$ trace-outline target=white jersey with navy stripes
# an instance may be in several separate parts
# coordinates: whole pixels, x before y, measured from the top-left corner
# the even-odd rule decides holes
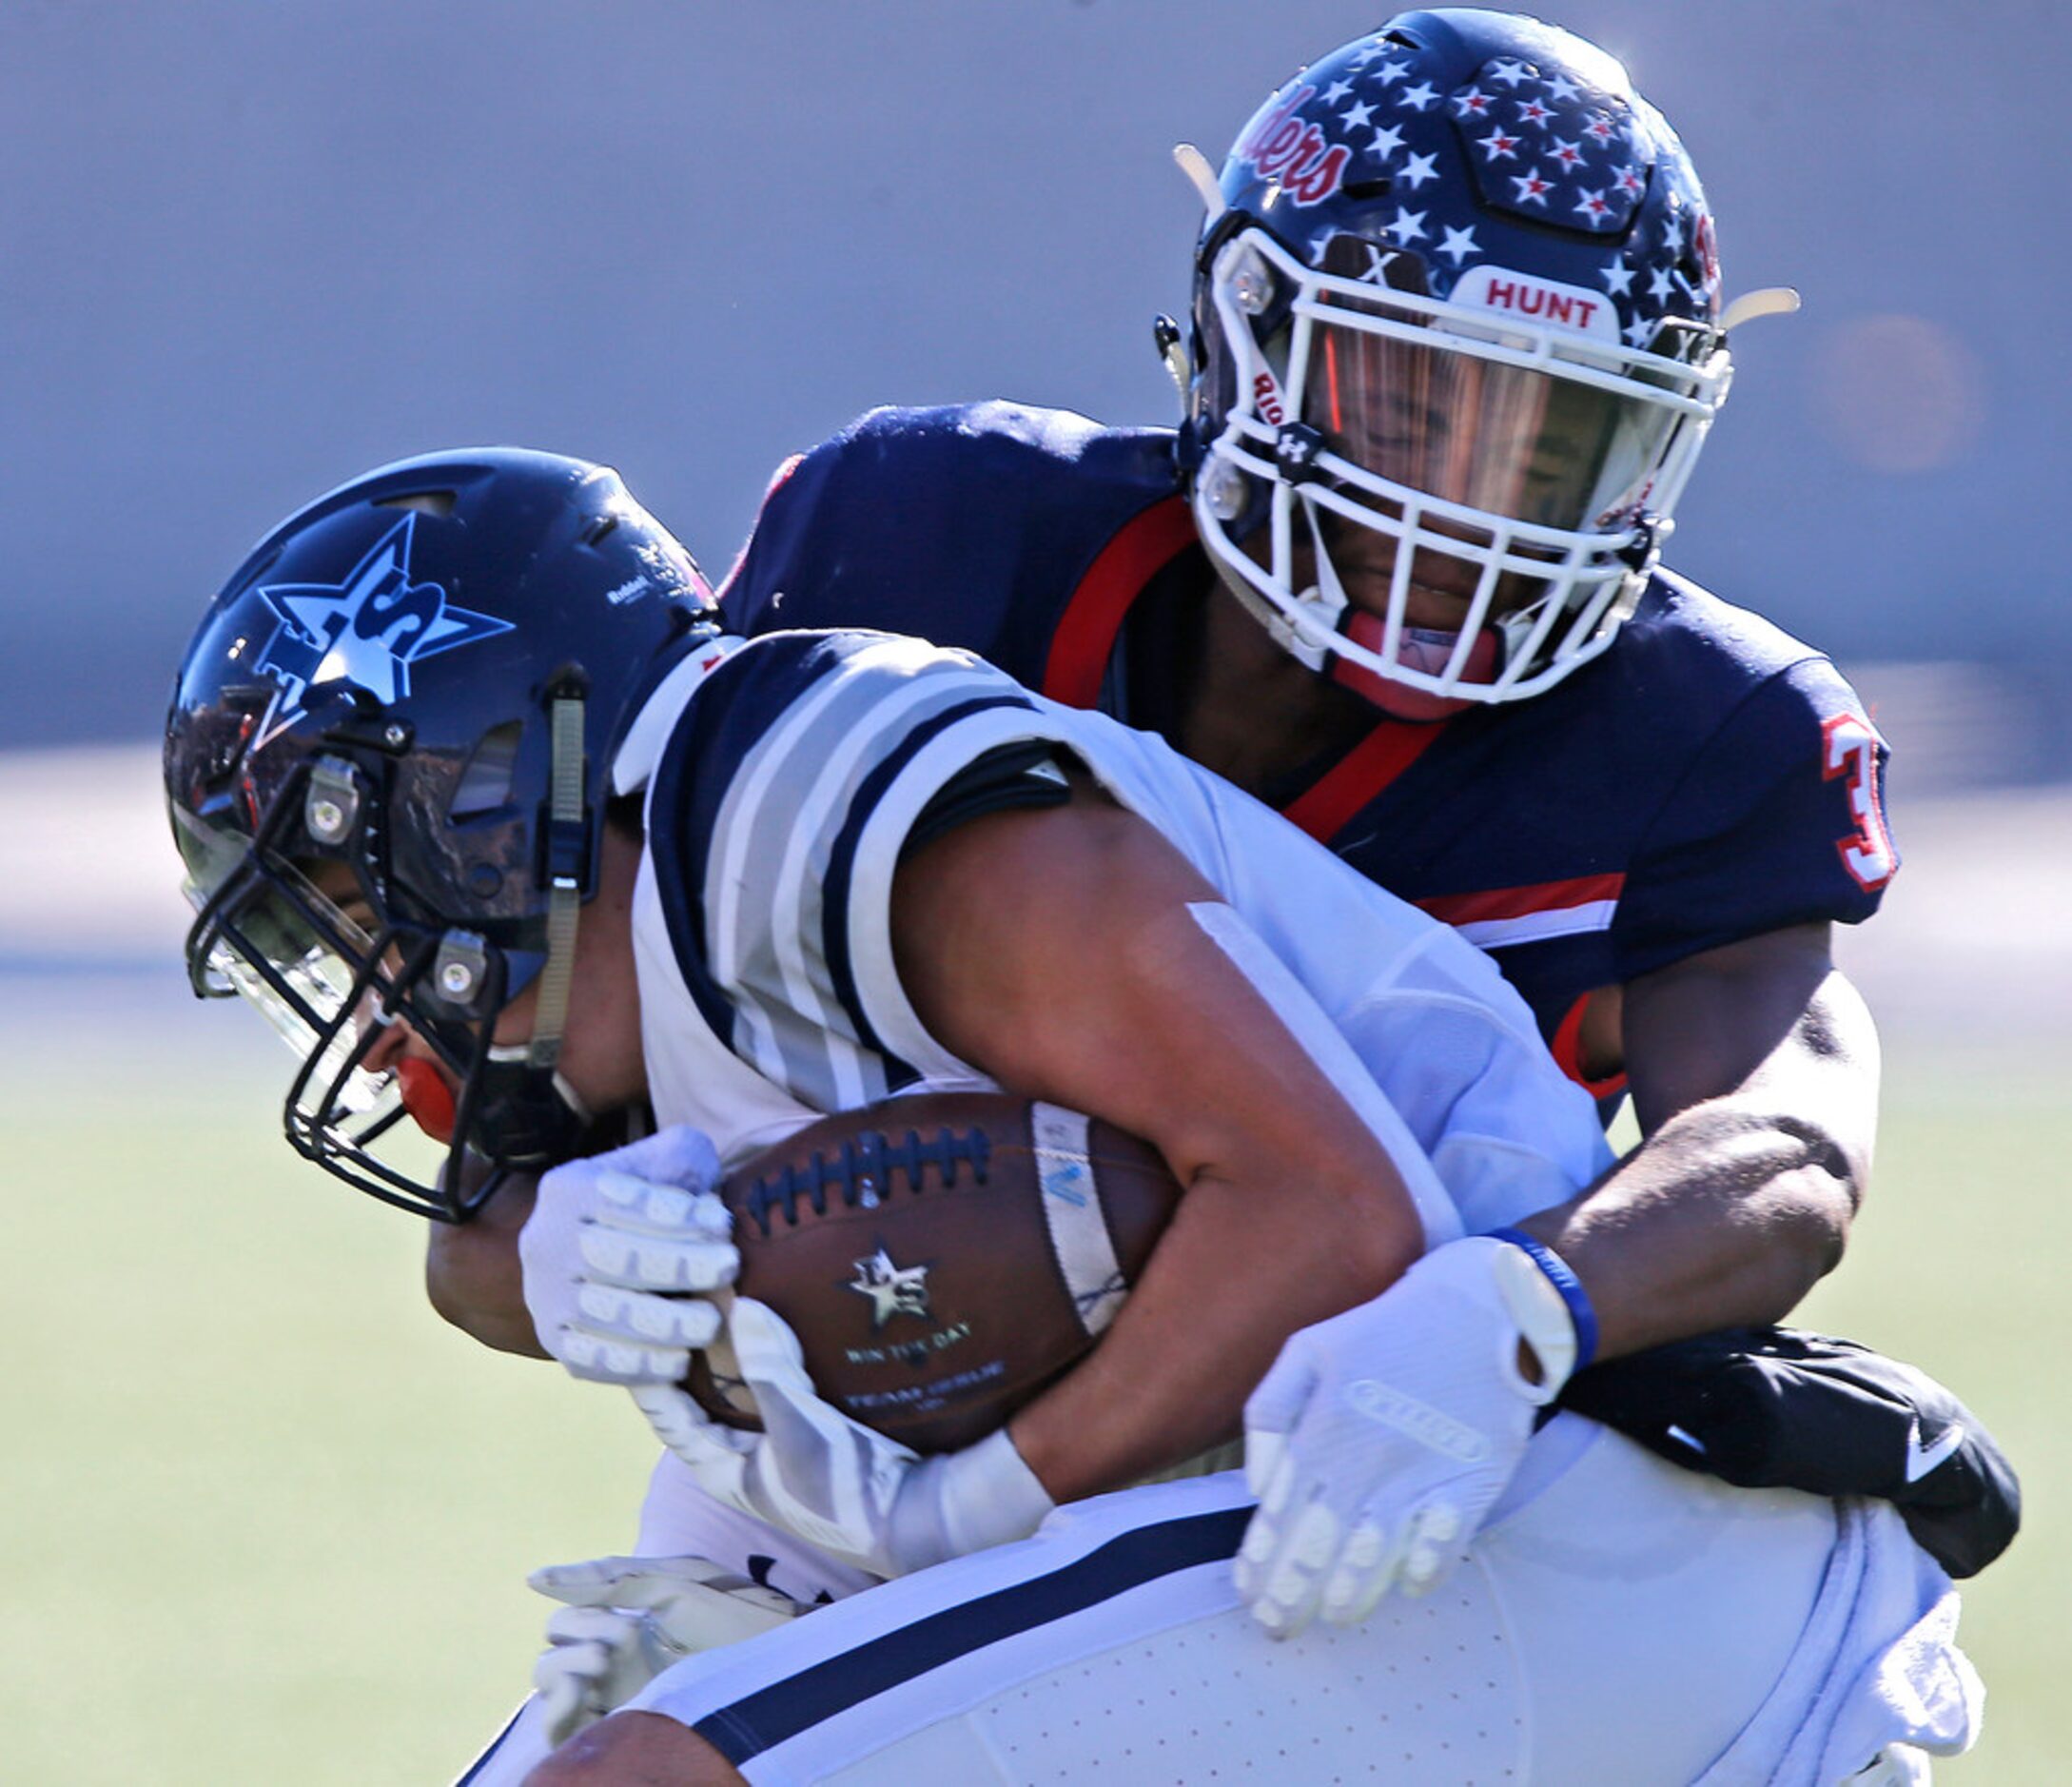
[[[1153,825],[1229,903],[1212,920],[1215,933],[1389,1149],[1417,1199],[1431,1244],[1499,1226],[1569,1198],[1610,1162],[1593,1103],[1554,1067],[1526,1008],[1487,957],[1456,933],[1360,877],[1261,805],[1146,734],[1037,697],[976,657],[892,635],[792,633],[722,644],[680,666],[648,704],[614,768],[621,793],[645,787],[648,836],[632,914],[650,1089],[657,1121],[705,1129],[730,1167],[818,1116],[907,1090],[992,1086],[923,1029],[891,959],[889,902],[893,873],[914,819],[944,786],[987,752],[1045,740],[1085,767],[1113,797]],[[753,1519],[716,1506],[667,1455],[652,1480],[637,1543],[643,1554],[712,1556],[806,1599],[848,1593],[870,1580]]]
[[[714,1557],[826,1607],[773,1633],[677,1664],[632,1702],[694,1726],[757,1784],[1209,1780],[1597,1783],[1830,1781],[1895,1743],[1961,1748],[1976,1712],[1976,1682],[1953,1644],[1954,1596],[1887,1505],[1847,1506],[1789,1491],[1743,1491],[1670,1466],[1583,1418],[1562,1414],[1541,1433],[1462,1566],[1426,1601],[1389,1601],[1365,1625],[1271,1641],[1238,1604],[1229,1565],[1250,1508],[1236,1472],[1140,1488],[1061,1509],[1036,1537],[882,1585],[705,1498],[669,1458],[652,1484],[638,1549]],[[1555,1070],[1521,1004],[1471,945],[1359,877],[1274,816],[1152,739],[1031,697],[976,659],[888,637],[779,635],[686,665],[659,691],[616,768],[622,792],[651,788],[635,931],[656,1115],[707,1128],[732,1162],[822,1112],[922,1086],[987,1084],[920,1027],[892,971],[887,902],[901,842],[932,795],[983,754],[1021,739],[1051,740],[1168,838],[1230,904],[1230,947],[1405,1168],[1434,1241],[1504,1223],[1573,1194],[1608,1158],[1592,1104]]]
[[[924,1030],[906,996],[891,956],[889,901],[893,873],[914,819],[946,784],[987,752],[1026,741],[1051,742],[1175,845],[1242,922],[1216,932],[1403,1165],[1434,1242],[1504,1224],[1567,1197],[1609,1161],[1593,1103],[1554,1067],[1523,1003],[1485,956],[1453,931],[1363,879],[1262,806],[1149,736],[1033,696],[978,658],[891,635],[775,634],[689,663],[656,695],[617,765],[621,788],[646,786],[649,838],[633,912],[647,1063],[657,1120],[706,1129],[730,1165],[817,1116],[910,1090],[991,1085]]]

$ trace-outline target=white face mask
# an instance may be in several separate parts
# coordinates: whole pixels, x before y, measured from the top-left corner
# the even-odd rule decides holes
[[[1443,302],[1311,270],[1259,229],[1238,233],[1219,253],[1211,285],[1219,321],[1233,357],[1238,397],[1196,480],[1195,509],[1205,541],[1229,580],[1299,658],[1358,687],[1387,683],[1451,705],[1524,698],[1541,692],[1603,650],[1639,595],[1707,428],[1726,394],[1730,363],[1718,331],[1690,329],[1691,363],[1625,346],[1604,302],[1485,267]],[[1283,323],[1264,341],[1251,319],[1267,309],[1261,293],[1294,294]]]

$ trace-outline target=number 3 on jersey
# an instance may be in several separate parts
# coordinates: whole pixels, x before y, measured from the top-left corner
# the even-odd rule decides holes
[[[1855,826],[1851,833],[1836,840],[1836,849],[1846,870],[1867,892],[1886,885],[1899,866],[1882,806],[1877,759],[1883,742],[1873,726],[1859,714],[1844,713],[1829,717],[1822,725],[1825,744],[1824,779],[1844,778]]]

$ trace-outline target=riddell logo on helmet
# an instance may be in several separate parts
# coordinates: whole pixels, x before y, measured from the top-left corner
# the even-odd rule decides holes
[[[1253,387],[1255,408],[1261,419],[1269,424],[1278,427],[1287,420],[1278,385],[1271,373],[1262,370],[1254,377]]]
[[[1235,156],[1253,167],[1261,177],[1278,180],[1282,192],[1296,205],[1309,206],[1339,190],[1352,152],[1344,144],[1326,147],[1323,134],[1317,125],[1293,115],[1317,92],[1313,86],[1304,85],[1261,114],[1236,147]]]
[[[1484,264],[1467,270],[1450,295],[1454,304],[1509,315],[1587,335],[1619,339],[1614,306],[1606,295]]]

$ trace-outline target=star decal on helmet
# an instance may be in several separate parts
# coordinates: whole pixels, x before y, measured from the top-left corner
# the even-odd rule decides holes
[[[283,693],[276,718],[283,723],[301,714],[308,688],[333,682],[349,683],[387,706],[409,695],[411,667],[425,658],[513,630],[513,622],[456,606],[437,582],[411,580],[410,559],[417,515],[405,514],[337,584],[262,584],[256,592],[282,623],[256,655],[255,668],[280,683]]]
[[[1233,202],[1283,217],[1288,237],[1316,232],[1303,252],[1319,267],[1323,243],[1341,233],[1368,234],[1422,268],[1416,289],[1442,301],[1476,265],[1540,252],[1507,239],[1506,218],[1553,231],[1544,251],[1559,259],[1565,235],[1577,250],[1566,285],[1605,290],[1613,300],[1611,326],[1632,343],[1652,343],[1666,318],[1716,312],[1716,249],[1704,206],[1676,145],[1617,88],[1514,53],[1463,68],[1433,49],[1371,37],[1348,46],[1288,82],[1254,117],[1232,153],[1240,172]],[[1596,243],[1612,254],[1613,267],[1600,275]],[[1314,209],[1320,221],[1305,224],[1297,214]],[[1245,198],[1248,175],[1261,189]]]

